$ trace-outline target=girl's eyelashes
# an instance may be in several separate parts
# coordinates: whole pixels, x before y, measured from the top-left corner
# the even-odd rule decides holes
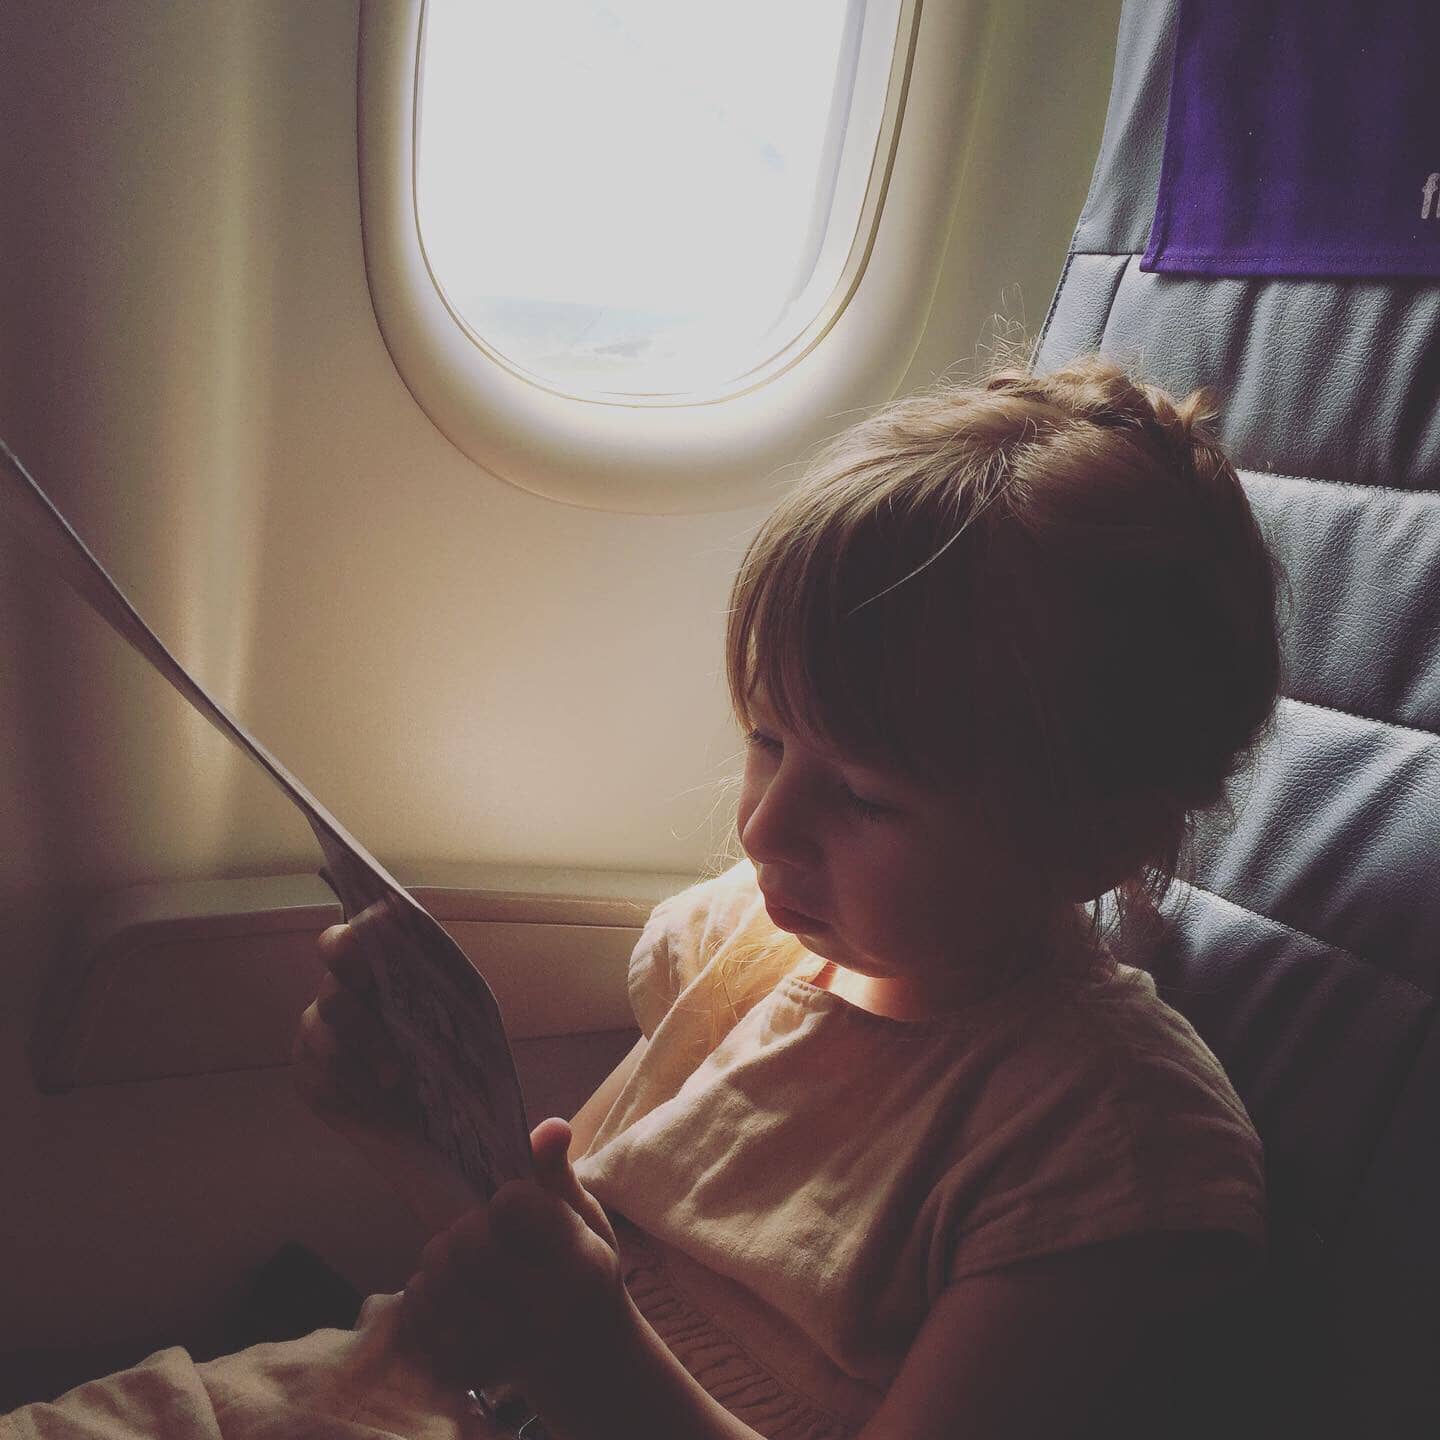
[[[764,734],[757,729],[752,729],[745,735],[746,743],[771,753],[779,753],[783,747],[779,740]]]
[[[843,787],[847,802],[860,818],[872,822],[883,820],[893,813],[890,808],[867,800],[856,794],[847,787]]]

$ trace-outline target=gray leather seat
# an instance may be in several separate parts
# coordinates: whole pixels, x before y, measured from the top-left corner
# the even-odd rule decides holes
[[[1147,1435],[1440,1436],[1440,1046],[1435,1001],[1440,960],[1440,416],[1440,285],[1421,280],[1209,279],[1140,272],[1154,208],[1165,132],[1178,0],[1128,0],[1122,16],[1113,93],[1095,176],[1040,343],[1041,369],[1093,348],[1142,363],[1146,376],[1180,393],[1206,383],[1224,402],[1223,430],[1262,524],[1288,575],[1284,689],[1274,738],[1235,797],[1239,820],[1205,817],[1196,844],[1194,888],[1171,936],[1149,961],[1168,1000],[1189,1016],[1227,1066],[1265,1141],[1272,1216],[1272,1270],[1262,1291],[1217,1329],[1160,1342],[1187,1352],[1160,1356]]]

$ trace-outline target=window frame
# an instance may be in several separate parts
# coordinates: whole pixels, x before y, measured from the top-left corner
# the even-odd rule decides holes
[[[862,412],[895,394],[923,333],[943,260],[973,106],[957,85],[944,83],[946,66],[916,64],[922,46],[948,54],[983,41],[986,0],[903,0],[891,86],[857,238],[834,291],[809,326],[779,356],[733,389],[713,396],[581,396],[566,394],[512,368],[454,313],[427,265],[415,202],[415,138],[424,0],[362,0],[359,32],[358,119],[360,206],[366,271],[377,322],[396,369],[421,409],[454,446],[490,474],[531,493],[582,507],[633,513],[690,513],[732,510],[777,497],[786,467]]]

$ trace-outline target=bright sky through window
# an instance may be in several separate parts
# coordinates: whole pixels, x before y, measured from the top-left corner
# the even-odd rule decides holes
[[[852,245],[875,151],[895,39],[899,0],[809,0],[512,0],[426,0],[417,158],[418,219],[429,262],[452,307],[490,347],[543,382],[572,392],[622,395],[691,393],[722,388],[776,355],[807,326],[834,289]]]

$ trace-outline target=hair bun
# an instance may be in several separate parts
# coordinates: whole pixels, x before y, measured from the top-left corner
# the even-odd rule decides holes
[[[1199,432],[1216,419],[1220,410],[1210,389],[1200,388],[1178,401],[1159,386],[1137,379],[1116,360],[1099,354],[1081,356],[1054,370],[1037,374],[1018,367],[1007,367],[991,374],[984,383],[985,391],[1005,393],[1055,406],[1069,416],[1107,427],[1152,432],[1177,445],[1212,444],[1212,437]]]
[[[1035,376],[1021,369],[1006,369],[991,376],[986,389],[1019,395],[1057,408],[1069,416],[1108,429],[1127,431],[1140,443],[1149,443],[1183,472],[1209,483],[1229,470],[1229,462],[1212,427],[1221,412],[1217,395],[1208,387],[1201,387],[1178,400],[1159,385],[1140,380],[1114,358],[1090,353],[1049,372]]]

